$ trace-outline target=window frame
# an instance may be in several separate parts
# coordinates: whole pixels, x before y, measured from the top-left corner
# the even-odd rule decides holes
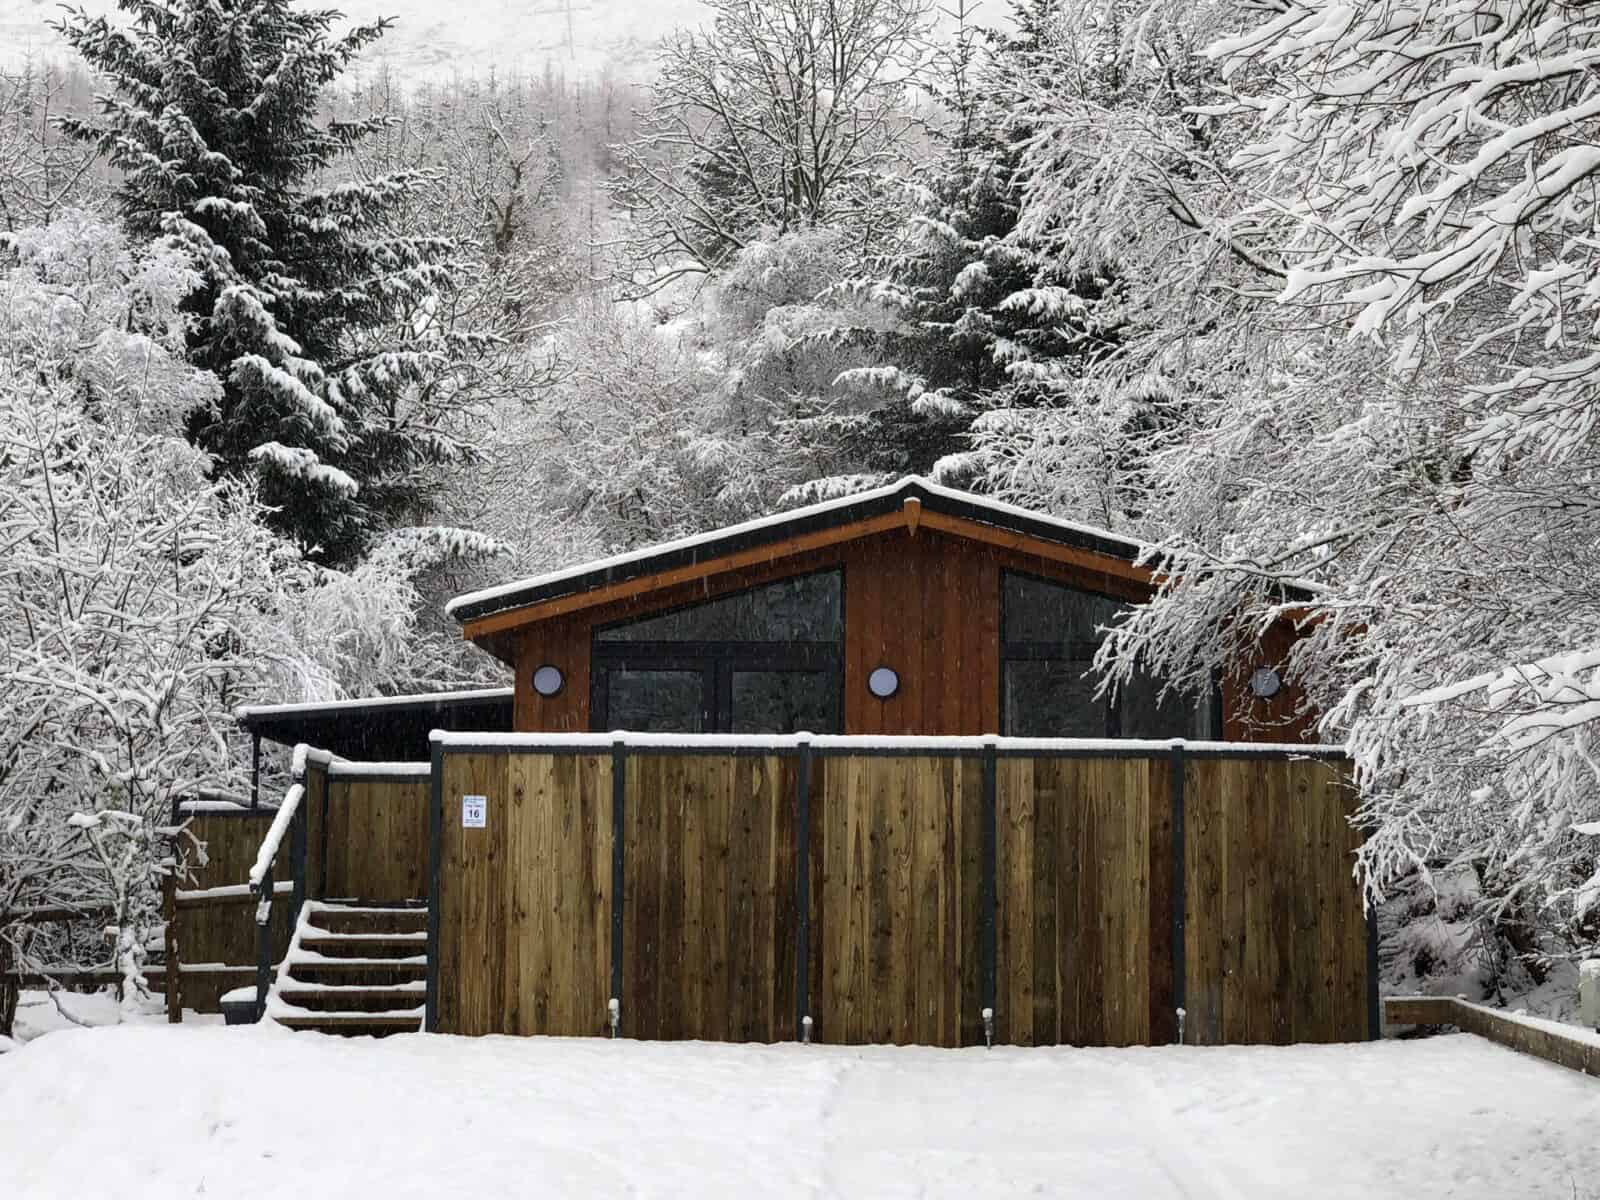
[[[1009,735],[1006,700],[1007,665],[1012,662],[1051,661],[1066,663],[1083,663],[1087,672],[1099,647],[1100,642],[1045,642],[1007,639],[1007,578],[1014,577],[1056,588],[1112,601],[1120,605],[1137,605],[1139,601],[1032,572],[1002,567],[999,573],[999,667],[997,672],[999,725],[1001,735]],[[1205,738],[1219,739],[1222,710],[1220,676],[1214,676],[1209,693],[1203,700],[1195,697],[1194,708],[1204,704]],[[1119,689],[1115,697],[1106,704],[1106,739],[1123,738],[1123,717],[1124,689]]]
[[[704,732],[731,732],[733,719],[733,676],[736,671],[818,673],[829,675],[832,728],[812,732],[829,733],[842,731],[844,720],[844,651],[846,635],[846,572],[842,563],[784,576],[709,597],[596,625],[590,629],[590,728],[596,732],[608,732],[613,726],[610,717],[610,672],[614,670],[699,672],[702,679],[700,725]],[[796,579],[832,574],[838,578],[839,641],[725,641],[721,640],[651,641],[603,640],[600,635],[607,630],[746,595]]]

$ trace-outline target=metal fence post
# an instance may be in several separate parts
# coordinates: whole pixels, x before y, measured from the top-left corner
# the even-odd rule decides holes
[[[625,875],[625,846],[624,835],[626,792],[626,743],[620,738],[613,742],[611,763],[612,788],[611,970],[608,1009],[608,1020],[612,1037],[621,1036],[621,1005],[623,981]]]
[[[809,863],[810,785],[812,765],[812,752],[809,735],[801,735],[797,772],[796,837],[796,871],[794,885],[796,916],[796,1038],[803,1042],[809,1041],[814,1032],[814,1024],[809,1009],[809,950],[810,944],[809,901]]]
[[[982,1019],[986,1045],[992,1045],[995,1037],[995,1019],[997,956],[996,926],[997,922],[997,747],[994,738],[985,741],[982,762],[982,909],[980,922],[982,985]]]
[[[258,1022],[265,1016],[267,996],[271,981],[271,915],[275,892],[275,886],[273,865],[269,864],[262,877],[256,915],[257,923],[257,967],[256,980],[257,1000],[256,1005]]]
[[[429,877],[427,900],[426,974],[424,1020],[424,1031],[437,1031],[439,1011],[439,984],[442,853],[443,800],[442,779],[444,748],[442,742],[432,741],[430,757],[429,847]]]
[[[1176,1039],[1180,1044],[1185,1041],[1186,1011],[1186,948],[1185,939],[1186,909],[1185,773],[1184,746],[1180,740],[1172,744],[1169,757],[1169,790],[1171,837],[1170,887],[1171,919],[1171,960],[1173,1005],[1176,1022]]]
[[[258,732],[252,735],[252,755],[250,808],[255,811],[259,806],[261,754],[261,736]]]

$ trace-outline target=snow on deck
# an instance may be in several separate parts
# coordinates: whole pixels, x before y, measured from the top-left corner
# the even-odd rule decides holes
[[[171,1196],[398,1198],[451,1196],[642,1197],[1091,1197],[1309,1200],[1513,1196],[1522,1200],[1593,1195],[1600,1176],[1600,1083],[1464,1035],[1344,1046],[968,1051],[414,1036],[347,1040],[263,1027],[125,1027],[52,1033],[0,1059],[0,1151],[8,1197]],[[173,1086],[150,1085],[153,1062]]]

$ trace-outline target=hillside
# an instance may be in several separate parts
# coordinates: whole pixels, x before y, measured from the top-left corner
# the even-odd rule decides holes
[[[431,0],[343,0],[335,5],[356,21],[387,15],[397,18],[396,27],[374,53],[374,61],[387,61],[408,77],[497,70],[533,72],[549,67],[590,74],[609,62],[631,74],[647,70],[655,41],[676,26],[700,21],[703,9],[698,0],[570,0],[570,47],[568,0],[452,0],[447,5]],[[30,56],[54,56],[63,46],[46,24],[62,15],[54,0],[0,0],[0,66],[13,66]],[[114,11],[114,0],[77,0],[90,13]]]

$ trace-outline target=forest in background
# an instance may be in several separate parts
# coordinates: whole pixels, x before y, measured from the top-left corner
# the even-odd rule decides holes
[[[153,886],[173,798],[239,795],[246,766],[228,715],[236,704],[421,691],[501,678],[439,615],[445,595],[919,474],[1139,537],[1165,581],[1153,602],[1107,633],[1098,664],[1106,688],[1143,668],[1191,689],[1245,663],[1261,629],[1288,616],[1304,634],[1283,668],[1358,766],[1368,887],[1416,918],[1398,968],[1419,978],[1465,976],[1502,1001],[1538,986],[1600,939],[1600,771],[1590,744],[1600,711],[1595,353],[1600,27],[1584,10],[1528,0],[1341,6],[1322,0],[1018,0],[997,12],[919,0],[706,0],[703,23],[666,37],[645,80],[607,71],[408,79],[393,68],[356,71],[387,33],[277,0],[125,0],[120,16],[63,15],[58,34],[77,56],[0,71],[0,961],[56,962],[64,947],[5,916],[41,905],[106,901],[131,995],[158,917]]]

